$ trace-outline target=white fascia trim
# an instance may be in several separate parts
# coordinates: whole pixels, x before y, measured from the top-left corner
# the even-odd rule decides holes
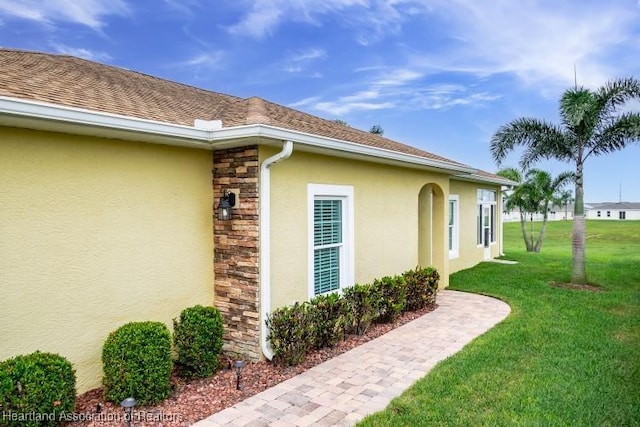
[[[189,126],[173,124],[121,115],[92,111],[84,109],[53,104],[0,96],[0,114],[8,115],[17,117],[37,119],[81,125],[97,128],[114,129],[136,133],[151,134],[200,141],[210,146],[213,130],[200,129]]]
[[[380,158],[422,166],[435,168],[444,170],[448,172],[467,173],[475,173],[477,169],[413,155],[396,152],[391,150],[364,145],[292,130],[266,125],[259,124],[257,125],[249,125],[223,129],[214,132],[214,148],[217,140],[234,139],[245,137],[261,137],[279,140],[295,140],[297,144],[301,144],[348,153]]]
[[[293,150],[293,141],[287,140],[284,144],[281,151],[263,161],[260,170],[260,199],[259,203],[260,215],[260,252],[259,256],[260,270],[259,277],[260,275],[260,340],[262,353],[270,361],[273,357],[273,352],[267,340],[267,334],[268,330],[266,324],[267,316],[271,309],[270,270],[270,174],[270,167],[278,162],[289,158]]]
[[[94,111],[85,109],[3,96],[0,96],[0,116],[5,115],[12,117],[36,119],[90,127],[98,137],[104,132],[104,136],[109,137],[108,130],[117,130],[129,133],[135,141],[135,134],[158,135],[170,140],[175,137],[175,145],[184,145],[184,140],[190,140],[205,148],[224,148],[224,140],[235,140],[253,137],[263,137],[282,141],[293,140],[301,144],[341,152],[379,158],[409,164],[440,169],[450,173],[473,174],[477,169],[413,155],[401,153],[386,149],[369,146],[263,124],[246,125],[219,129],[203,129],[190,126],[173,124],[121,115]]]
[[[469,175],[456,175],[451,177],[452,179],[462,181],[472,182],[477,183],[479,182],[499,185],[511,187],[518,184],[510,180],[503,178],[491,178],[473,173]]]

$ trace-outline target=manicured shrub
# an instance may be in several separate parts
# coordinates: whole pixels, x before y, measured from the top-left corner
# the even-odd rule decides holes
[[[345,316],[344,309],[345,305],[344,300],[340,295],[334,292],[329,294],[316,296],[310,302],[310,306],[313,330],[313,344],[315,348],[334,347],[344,336],[344,328]]]
[[[373,320],[377,318],[379,313],[381,298],[380,289],[369,284],[362,285],[356,284],[343,290],[343,297],[345,301],[345,311],[350,324],[350,331],[359,335],[364,334]]]
[[[105,399],[117,403],[128,397],[136,398],[140,406],[156,404],[167,398],[171,390],[170,380],[172,367],[171,348],[171,338],[168,328],[161,322],[132,322],[122,326],[115,331],[110,333],[103,346],[102,357],[104,375],[103,382]]]
[[[280,308],[275,310],[267,316],[266,324],[269,331],[267,338],[269,341],[274,354],[274,361],[284,366],[296,365],[304,361],[307,351],[312,347],[313,343],[314,335],[311,312],[309,304],[305,302],[301,304],[297,302],[294,305]]]
[[[214,374],[218,368],[218,360],[223,344],[223,321],[222,316],[217,308],[198,305],[182,310],[179,319],[173,319],[174,331],[174,346],[177,354],[176,363],[179,375],[187,379],[208,377]]]
[[[60,355],[48,353],[37,352],[26,355],[22,355],[0,362],[0,425],[5,426],[13,425],[32,426],[55,426],[64,424],[64,413],[70,414],[74,411],[76,396],[76,382],[75,373],[70,362]]]
[[[410,311],[421,309],[427,305],[435,302],[439,279],[439,274],[434,268],[430,267],[422,268],[416,266],[416,269],[407,271],[402,274],[406,282],[407,296],[407,301],[405,310]]]
[[[373,284],[373,286],[379,289],[381,296],[379,320],[383,322],[392,322],[396,321],[404,309],[406,304],[406,282],[403,276],[387,276],[380,279],[376,279]]]

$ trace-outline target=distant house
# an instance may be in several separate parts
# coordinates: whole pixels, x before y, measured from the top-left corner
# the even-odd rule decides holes
[[[602,203],[585,203],[584,207],[586,219],[625,220],[640,220],[640,203],[636,202],[606,202]],[[549,221],[569,219],[573,219],[574,204],[569,204],[566,206],[553,206],[549,209],[548,218]],[[502,216],[503,222],[520,221],[520,213],[518,208],[508,212],[503,212]],[[543,215],[540,213],[531,214],[527,212],[526,216],[527,220],[539,221],[543,221]]]
[[[566,220],[573,220],[574,206],[572,202],[566,205],[554,205],[549,208],[547,221]],[[520,210],[516,208],[508,212],[503,212],[502,220],[506,222],[515,221],[520,221]],[[543,221],[543,214],[539,213],[527,213],[526,216],[527,220],[539,221]]]
[[[217,93],[131,71],[68,56],[0,49],[0,300],[0,359],[39,350],[59,353],[71,360],[77,372],[79,392],[101,385],[100,351],[107,334],[128,321],[157,320],[169,325],[182,309],[197,304],[214,305],[222,311],[226,327],[225,351],[252,360],[271,356],[265,321],[271,309],[419,266],[435,266],[441,274],[441,286],[447,286],[449,274],[501,255],[501,187],[513,183],[491,173],[376,135],[288,108],[257,97],[243,98]]]
[[[585,204],[586,219],[624,220],[640,220],[640,203],[636,202],[604,202],[602,203],[593,203]]]

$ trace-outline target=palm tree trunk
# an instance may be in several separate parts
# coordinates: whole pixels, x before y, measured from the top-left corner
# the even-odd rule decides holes
[[[587,280],[585,260],[586,253],[585,248],[586,222],[584,212],[583,168],[581,158],[576,163],[575,192],[575,199],[574,214],[572,234],[572,271],[571,282],[575,284],[587,284]]]
[[[526,229],[526,215],[521,212],[520,213],[520,219],[521,229],[527,252],[533,251],[532,250],[532,246],[529,240],[528,235]]]
[[[539,235],[534,248],[534,252],[540,252],[541,248],[544,238],[548,219],[548,215],[546,211],[545,212],[543,217],[543,221]]]

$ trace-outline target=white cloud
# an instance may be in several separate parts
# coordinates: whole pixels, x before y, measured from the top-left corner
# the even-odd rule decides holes
[[[317,48],[309,48],[311,49],[303,50],[289,54],[289,56],[284,59],[283,63],[280,67],[281,70],[291,73],[300,73],[306,70],[310,64],[318,60],[322,60],[326,58],[327,54],[325,50]],[[318,72],[314,72],[312,75],[317,77]]]
[[[44,1],[36,0],[0,0],[0,15],[33,21],[46,25],[52,25],[58,22],[69,22],[87,26],[97,31],[101,30],[105,25],[103,18],[112,15],[125,15],[129,13],[129,8],[124,0],[48,0]]]
[[[89,60],[103,62],[109,62],[112,58],[110,55],[104,52],[98,52],[83,48],[76,48],[57,43],[51,43],[51,45],[56,52],[62,54],[83,58]]]
[[[176,63],[175,66],[182,67],[194,67],[200,69],[204,68],[207,69],[217,68],[224,57],[224,53],[221,51],[214,51],[212,52],[204,53],[200,53],[195,55],[190,58],[180,62]]]
[[[427,74],[454,72],[475,76],[486,77],[504,73],[513,75],[524,85],[537,87],[541,92],[557,97],[557,91],[573,81],[573,63],[577,64],[579,84],[595,86],[619,74],[637,74],[640,43],[634,42],[629,37],[637,37],[637,24],[640,20],[640,10],[627,0],[560,2],[553,0],[531,0],[520,2],[509,0],[494,0],[490,2],[469,0],[246,0],[247,11],[236,24],[229,28],[231,32],[257,38],[265,37],[289,22],[303,23],[320,27],[329,21],[350,30],[356,43],[368,46],[389,35],[400,33],[408,21],[429,30],[413,35],[411,51],[401,49],[385,61],[402,61],[402,53],[410,52],[404,66],[419,74],[416,79]],[[424,46],[415,43],[424,35]],[[624,43],[627,51],[620,51],[617,47]],[[435,33],[438,42],[432,41]]]
[[[367,111],[393,108],[396,105],[392,102],[382,102],[378,103],[370,102],[369,103],[363,102],[346,102],[342,99],[336,101],[318,102],[312,107],[316,110],[338,116],[344,115],[356,110],[360,111],[367,110]]]
[[[320,101],[321,97],[317,96],[313,96],[311,97],[307,97],[289,105],[290,107],[295,108],[305,107],[313,104]]]
[[[234,34],[262,38],[269,35],[285,22],[295,22],[318,26],[322,25],[322,17],[326,15],[332,15],[345,27],[355,29],[354,40],[363,45],[367,45],[382,38],[385,34],[397,32],[406,16],[411,16],[422,6],[423,2],[415,0],[269,0],[249,0],[249,12],[227,30]],[[402,8],[405,4],[414,4],[410,7]]]
[[[291,105],[293,107],[303,107],[337,116],[341,116],[354,112],[387,109],[393,109],[405,111],[413,111],[429,109],[436,110],[448,109],[458,106],[474,106],[483,105],[500,98],[485,91],[481,92],[474,91],[462,85],[456,84],[429,84],[421,80],[422,74],[412,70],[402,69],[374,69],[374,75],[369,78],[364,89],[357,90],[350,94],[340,96],[332,100],[328,100],[318,96],[306,98]]]
[[[420,79],[424,74],[413,70],[403,69],[398,69],[390,72],[384,73],[381,77],[374,81],[374,86],[399,86]]]
[[[199,0],[163,0],[164,3],[171,9],[180,13],[185,16],[192,17],[195,15],[194,9],[201,6]]]
[[[616,48],[628,35],[640,16],[637,10],[630,9],[625,1],[597,2],[586,1],[580,5],[548,1],[515,2],[508,0],[495,0],[491,2],[478,2],[474,0],[433,0],[431,14],[447,25],[447,32],[451,39],[446,49],[435,53],[416,53],[411,65],[434,72],[461,72],[484,76],[511,72],[527,85],[546,86],[547,90],[553,91],[553,86],[565,86],[573,81],[573,63],[577,64],[579,83],[589,86],[598,85],[620,72],[620,53]],[[623,57],[637,57],[640,52],[622,52]]]
[[[428,90],[417,94],[412,98],[411,103],[420,109],[443,110],[458,106],[464,106],[481,105],[496,100],[500,96],[492,95],[486,92],[469,93],[464,92],[445,92],[437,90]]]
[[[288,58],[288,61],[295,62],[304,62],[313,60],[326,58],[327,54],[324,49],[315,48],[311,48],[311,49],[293,54]]]

